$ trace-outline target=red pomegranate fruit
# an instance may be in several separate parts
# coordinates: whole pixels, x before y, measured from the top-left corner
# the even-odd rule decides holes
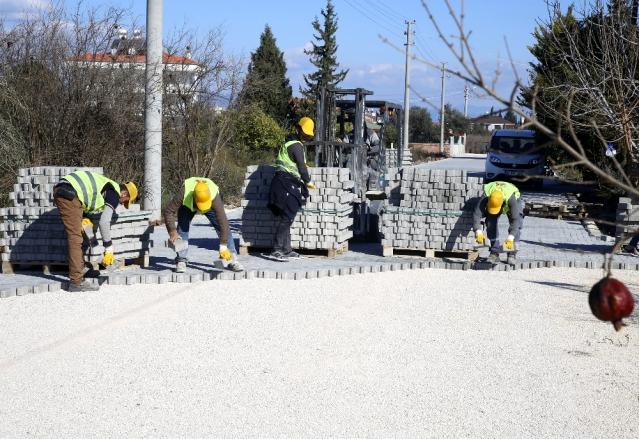
[[[634,298],[624,283],[616,279],[609,277],[605,277],[595,284],[592,288],[589,294],[589,305],[594,316],[603,321],[611,321],[616,331],[619,331],[625,325],[622,320],[624,317],[628,317],[633,312],[634,304]]]

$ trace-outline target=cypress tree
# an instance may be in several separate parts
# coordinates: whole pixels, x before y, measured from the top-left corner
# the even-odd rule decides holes
[[[286,75],[287,69],[283,54],[278,48],[270,26],[266,25],[264,30],[260,37],[260,45],[251,56],[251,60],[240,96],[240,104],[245,105],[256,105],[266,113],[281,124],[285,123],[289,101],[292,97],[292,88]]]
[[[316,42],[312,42],[312,48],[309,50],[305,50],[305,54],[310,55],[310,61],[318,70],[308,75],[304,75],[304,80],[306,87],[299,90],[307,97],[315,97],[317,92],[322,86],[333,87],[343,81],[348,73],[348,69],[337,71],[339,67],[337,60],[336,54],[338,47],[336,42],[337,18],[334,7],[331,0],[327,0],[326,8],[321,10],[321,14],[323,18],[323,25],[316,16],[312,24],[315,31],[314,38]]]

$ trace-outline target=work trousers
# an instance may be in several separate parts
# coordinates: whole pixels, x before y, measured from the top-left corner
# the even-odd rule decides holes
[[[177,217],[177,231],[181,239],[188,241],[189,235],[190,225],[195,215],[196,214],[184,206],[181,206],[178,211]],[[221,228],[213,209],[204,214],[210,222],[213,227],[216,231],[219,238],[221,235]],[[237,255],[237,251],[235,245],[234,239],[229,225],[227,247],[232,254]],[[177,254],[177,261],[187,261],[188,247]]]
[[[60,197],[56,197],[54,191],[54,202],[58,209],[65,229],[68,243],[68,256],[69,278],[70,282],[74,284],[80,284],[83,280],[84,260],[82,248],[83,241],[82,230],[83,209],[81,203],[77,197],[71,200]]]
[[[273,247],[273,251],[278,251],[284,253],[288,253],[292,251],[290,232],[290,228],[293,222],[286,217],[287,216],[281,215],[276,217],[275,226],[275,233]]]
[[[498,223],[500,215],[491,215],[487,214],[485,222],[486,224],[487,236],[491,243],[490,253],[503,253],[502,243],[499,239]],[[515,230],[513,234],[516,244],[519,243],[524,220],[523,209],[520,209],[521,213],[520,223],[520,227]],[[510,212],[507,214],[510,225],[513,221],[513,219]]]

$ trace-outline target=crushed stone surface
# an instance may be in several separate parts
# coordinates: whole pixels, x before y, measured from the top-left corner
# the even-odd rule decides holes
[[[602,275],[598,270],[544,269],[512,272],[484,272],[421,270],[295,281],[272,280],[218,281],[193,284],[106,286],[98,293],[46,293],[0,300],[0,396],[0,437],[256,437],[373,437],[378,438],[447,437],[639,437],[639,322],[637,310],[620,333],[591,315],[587,301],[588,290]],[[623,271],[615,273],[636,295],[639,291],[639,273]]]

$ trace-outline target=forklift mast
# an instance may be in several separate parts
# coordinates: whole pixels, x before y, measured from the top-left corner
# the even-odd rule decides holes
[[[369,165],[368,148],[365,130],[365,113],[367,107],[380,108],[381,117],[376,121],[380,123],[380,146],[377,174],[382,176],[386,171],[386,152],[384,135],[385,127],[390,121],[389,113],[393,112],[397,113],[396,123],[398,138],[401,138],[401,106],[383,101],[367,101],[366,97],[374,93],[362,88],[344,89],[321,88],[317,101],[314,142],[310,142],[308,146],[315,146],[314,163],[315,167],[349,167],[356,197],[354,208],[354,235],[358,238],[365,238],[377,233],[377,226],[370,221],[370,185],[378,193],[383,193],[384,183],[380,178],[371,178],[371,169]],[[354,128],[350,139],[346,139],[345,126],[349,121]],[[397,150],[399,163],[401,163],[401,145]]]

